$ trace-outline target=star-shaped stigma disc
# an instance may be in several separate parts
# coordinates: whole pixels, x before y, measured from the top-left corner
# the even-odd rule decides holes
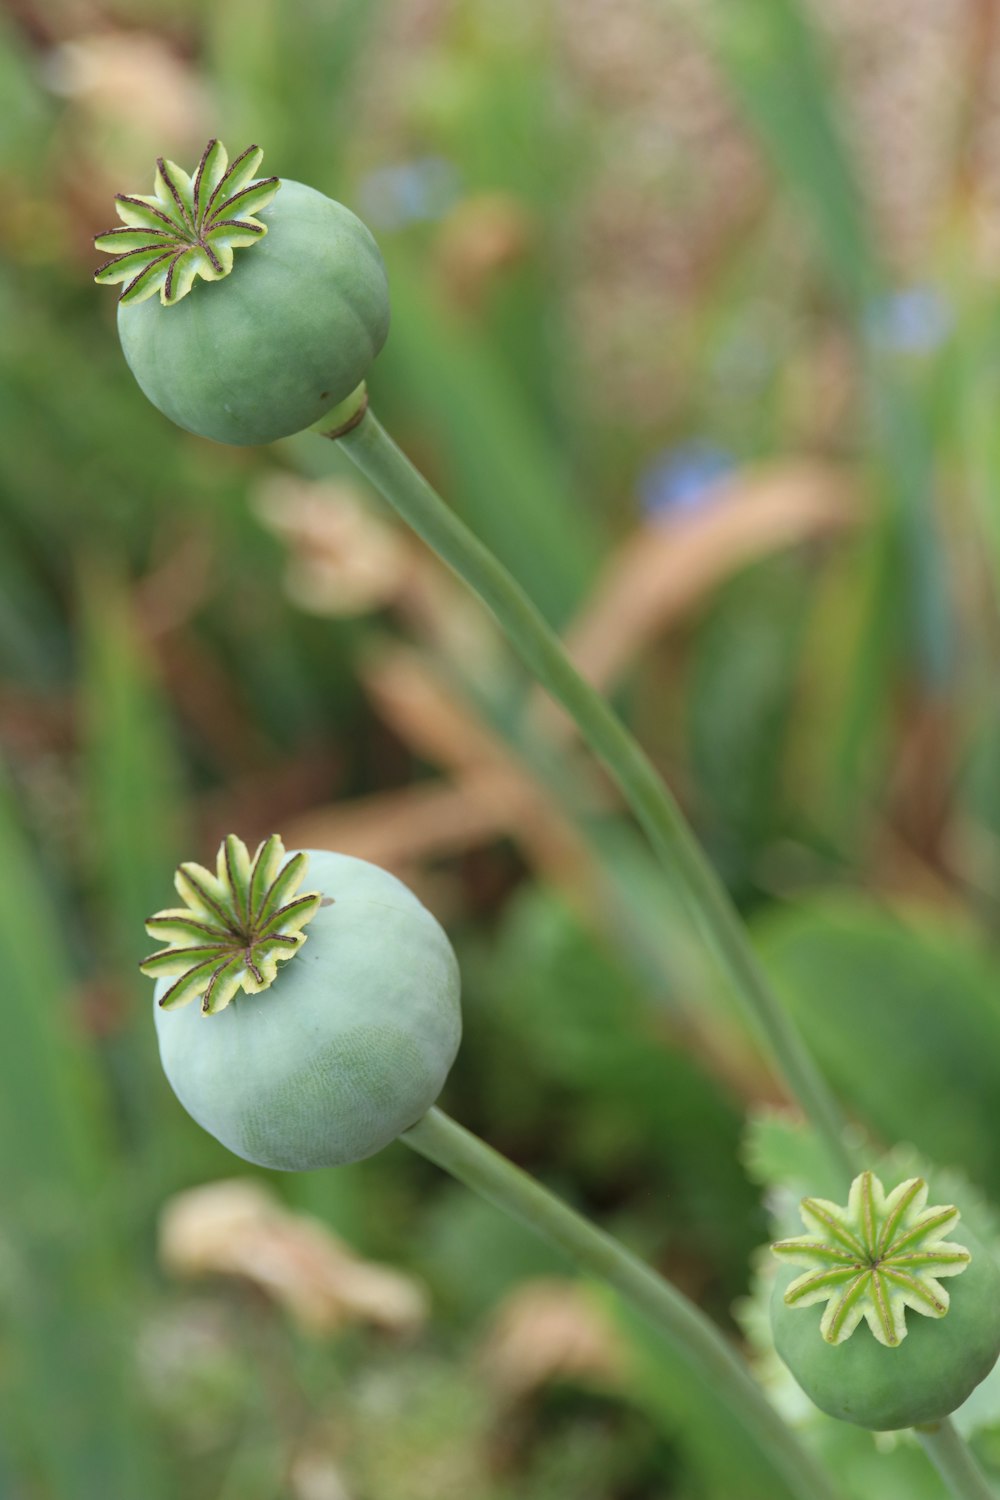
[[[116,194],[115,205],[122,224],[95,238],[96,248],[113,252],[113,258],[100,267],[93,278],[100,284],[125,283],[118,302],[127,306],[158,294],[164,306],[174,305],[189,293],[197,275],[210,282],[226,277],[233,268],[234,249],[253,245],[267,234],[267,227],[254,216],[271,202],[281,185],[278,177],[255,178],[264,152],[253,144],[229,163],[225,147],[215,138],[208,143],[193,177],[169,160],[157,159],[153,195]]]
[[[805,1198],[799,1208],[809,1234],[773,1243],[772,1252],[782,1260],[809,1270],[791,1282],[783,1296],[787,1306],[799,1308],[826,1301],[819,1328],[825,1341],[835,1345],[847,1340],[864,1317],[877,1341],[894,1348],[906,1337],[906,1309],[937,1319],[948,1313],[949,1294],[938,1279],[961,1274],[972,1260],[968,1249],[945,1238],[961,1217],[954,1206],[927,1206],[928,1188],[922,1178],[909,1178],[886,1195],[879,1177],[867,1170],[853,1180],[846,1209],[825,1199]]]
[[[302,930],[321,906],[321,893],[296,894],[306,872],[309,857],[301,851],[287,860],[281,839],[276,834],[260,844],[252,860],[245,844],[231,834],[220,844],[215,875],[197,863],[183,863],[175,874],[175,886],[186,906],[158,912],[145,923],[148,934],[171,945],[143,961],[141,971],[150,977],[179,976],[160,998],[160,1007],[173,1010],[201,996],[203,1014],[213,1014],[227,1007],[239,989],[251,994],[266,990],[276,979],[278,964],[292,958],[308,937]]]

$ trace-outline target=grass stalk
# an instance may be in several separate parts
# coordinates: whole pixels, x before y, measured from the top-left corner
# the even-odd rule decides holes
[[[529,671],[571,715],[586,743],[607,768],[666,868],[680,879],[693,918],[725,968],[783,1078],[816,1132],[845,1186],[854,1175],[840,1107],[770,987],[750,944],[742,922],[672,795],[647,756],[602,696],[578,674],[559,640],[517,582],[436,493],[369,411],[337,440],[356,466],[421,538],[476,593],[495,618]]]
[[[571,1258],[583,1271],[601,1279],[625,1298],[711,1388],[725,1414],[740,1423],[797,1500],[835,1500],[838,1491],[764,1395],[719,1330],[697,1306],[605,1232],[600,1230],[534,1179],[437,1108],[432,1108],[401,1140]]]

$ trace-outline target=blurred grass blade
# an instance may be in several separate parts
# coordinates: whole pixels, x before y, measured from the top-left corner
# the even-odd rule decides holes
[[[14,819],[10,789],[0,780],[0,943],[5,965],[4,1044],[0,1051],[0,1180],[4,1198],[54,1179],[78,1194],[93,1194],[101,1176],[109,1144],[97,1077],[82,1046],[75,1040],[68,1002],[73,986],[66,933],[48,899],[40,876]]]
[[[678,1359],[620,1299],[600,1292],[626,1341],[630,1361],[631,1397],[650,1420],[680,1451],[697,1484],[696,1494],[737,1497],[741,1500],[791,1500],[791,1491],[780,1473],[733,1421],[725,1423],[724,1440],[720,1441],[720,1416],[717,1398],[709,1383]]]
[[[205,11],[210,67],[224,106],[225,140],[259,141],[267,153],[267,170],[296,177],[336,196],[344,149],[352,140],[351,121],[354,99],[351,83],[360,69],[362,54],[380,17],[382,0],[342,0],[335,5],[316,4],[309,0],[220,0]]]
[[[600,558],[600,529],[572,488],[568,470],[534,413],[525,406],[508,374],[454,313],[450,313],[400,256],[391,260],[390,273],[395,309],[393,335],[380,357],[380,370],[396,390],[395,399],[383,403],[390,412],[399,407],[401,427],[416,427],[434,443],[434,454],[448,476],[444,487],[459,514],[510,569],[551,623],[563,622],[579,602]]]
[[[955,633],[947,572],[947,557],[935,507],[936,474],[931,428],[930,396],[912,388],[877,350],[870,354],[868,384],[871,395],[874,436],[882,451],[887,505],[897,519],[908,581],[906,626],[925,686],[932,691],[946,688],[953,668]]]
[[[0,1305],[5,1352],[0,1382],[0,1423],[15,1466],[25,1478],[25,1493],[85,1500],[160,1493],[134,1409],[134,1371],[129,1368],[129,1280],[115,1242],[115,1218],[109,1186],[111,1159],[106,1113],[97,1071],[75,1031],[68,1002],[73,989],[65,926],[45,893],[40,873],[14,816],[10,788],[0,780],[0,949],[4,954],[4,1044],[0,1051],[0,1189],[4,1269]]]
[[[61,683],[68,665],[61,625],[57,609],[38,582],[15,538],[14,528],[6,526],[4,517],[0,515],[0,671],[31,690],[50,689]]]
[[[1000,302],[981,295],[973,301],[966,292],[968,303],[964,311],[958,344],[957,363],[953,370],[950,394],[954,405],[953,421],[971,500],[986,546],[986,559],[997,595],[1000,600],[1000,422],[996,421],[1000,398],[1000,367],[997,352],[1000,347]]]
[[[1000,979],[995,956],[964,922],[945,919],[929,908],[916,910],[905,920],[860,897],[832,896],[763,919],[758,928],[762,956],[792,1017],[809,1034],[816,1058],[854,1115],[885,1141],[908,1140],[944,1165],[960,1163],[969,1176],[995,1194],[1000,1188],[1000,1139],[996,1131],[996,1060],[1000,1053],[1000,1014],[996,1002]]]
[[[838,628],[851,636],[842,698],[821,761],[825,785],[817,800],[822,806],[819,821],[828,829],[837,847],[850,847],[855,839],[866,839],[873,806],[882,798],[891,755],[892,689],[902,651],[905,579],[898,529],[885,517],[865,537],[846,584],[858,601],[846,607],[843,596],[836,599]]]
[[[89,826],[101,833],[93,850],[103,915],[115,956],[132,978],[132,966],[150,949],[143,925],[146,917],[169,895],[171,872],[187,848],[182,812],[181,777],[173,742],[173,731],[151,669],[128,588],[121,577],[105,563],[85,569],[82,580],[82,700]]]
[[[810,214],[827,265],[842,292],[855,307],[863,307],[880,280],[872,237],[853,165],[842,140],[832,80],[813,28],[798,0],[745,0],[737,6],[716,1],[700,11],[699,23],[745,113],[759,135],[775,168]]]
[[[169,903],[172,871],[188,851],[179,772],[170,724],[141,641],[131,598],[123,579],[104,561],[85,569],[82,578],[82,720],[87,826],[95,835],[89,851],[105,977],[129,996],[139,991],[137,964],[151,948],[143,924],[150,913]],[[159,1078],[154,1037],[145,1005],[129,1006],[133,1021],[116,1036],[110,1050],[133,1123],[143,1130],[152,1128],[151,1112],[166,1090],[149,1088],[150,1077]]]
[[[870,434],[884,470],[883,500],[899,528],[907,586],[902,603],[911,650],[925,683],[934,691],[946,680],[952,661],[951,610],[934,507],[934,479],[923,411],[878,341],[874,325],[886,310],[884,280],[853,161],[842,135],[843,112],[820,39],[800,0],[748,0],[737,8],[716,2],[704,15],[704,32],[748,119],[785,184],[809,214],[830,274],[852,311],[861,348],[871,409]],[[867,675],[863,660],[857,670]]]

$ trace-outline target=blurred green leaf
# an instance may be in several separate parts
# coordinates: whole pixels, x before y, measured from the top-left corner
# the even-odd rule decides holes
[[[107,559],[84,566],[81,587],[81,708],[87,824],[93,840],[88,850],[95,928],[100,932],[100,978],[120,995],[126,1022],[114,1031],[106,1047],[131,1129],[144,1150],[156,1147],[157,1125],[165,1108],[174,1109],[159,1068],[155,1038],[148,1011],[148,985],[138,973],[138,962],[155,946],[145,933],[145,918],[170,903],[172,871],[191,851],[181,774],[171,725],[140,632],[136,607],[120,571]]]
[[[455,1183],[445,1183],[439,1191],[432,1211],[425,1214],[416,1244],[410,1247],[416,1266],[436,1290],[444,1310],[466,1324],[490,1310],[521,1281],[540,1276],[564,1276],[573,1272],[569,1262],[530,1231],[499,1210]]]
[[[756,925],[760,953],[790,1012],[842,1099],[887,1144],[908,1141],[941,1166],[957,1166],[994,1194],[1000,1193],[1000,1137],[995,1129],[997,1061],[1000,1056],[1000,976],[995,959],[968,926],[919,910],[904,920],[863,899],[844,896],[770,916]]]
[[[576,606],[599,561],[599,528],[582,497],[575,494],[567,464],[504,370],[478,340],[419,277],[401,255],[388,255],[394,302],[394,326],[372,387],[377,411],[383,378],[393,384],[393,408],[402,411],[397,435],[418,461],[441,467],[442,490],[479,537],[499,556],[551,622],[563,622]]]
[[[784,768],[785,738],[800,666],[801,647],[813,596],[809,574],[798,559],[783,559],[748,571],[725,590],[698,633],[688,684],[691,762],[704,809],[700,832],[730,888],[740,894],[752,885],[755,860],[781,830],[787,816]]]
[[[841,679],[839,704],[826,744],[816,748],[823,781],[821,817],[836,844],[847,849],[866,842],[872,810],[885,794],[892,753],[892,689],[903,653],[903,626],[905,582],[898,531],[886,518],[880,518],[860,542],[849,576],[843,578],[841,588],[852,595],[850,603],[843,595],[837,600],[835,620],[849,644],[840,662],[821,662],[821,666],[835,666]]]
[[[207,59],[224,102],[226,125],[223,135],[234,154],[253,140],[265,149],[265,170],[299,178],[341,200],[345,195],[338,183],[346,148],[350,145],[355,112],[353,83],[382,9],[381,0],[217,0],[207,13]]]
[[[5,1273],[0,1279],[0,1314],[8,1356],[0,1373],[0,1386],[10,1399],[0,1402],[0,1423],[7,1428],[7,1441],[44,1496],[104,1500],[110,1495],[157,1494],[162,1491],[135,1400],[134,1287],[116,1240],[109,1124],[101,1080],[82,1042],[80,1013],[71,1004],[74,988],[63,914],[54,909],[15,816],[7,782],[0,784],[0,947],[6,956],[5,1041],[0,1051],[0,1197],[4,1203],[3,1242]]]
[[[91,851],[97,895],[112,952],[121,974],[134,978],[134,967],[152,946],[144,930],[144,919],[164,905],[170,894],[172,870],[191,850],[181,773],[173,727],[142,636],[136,605],[121,573],[107,559],[84,567],[81,591],[82,710],[89,826],[97,836]]]
[[[749,1115],[743,1149],[743,1159],[750,1177],[763,1188],[792,1187],[799,1196],[814,1195],[836,1198],[836,1193],[842,1189],[842,1183],[831,1170],[829,1159],[811,1131],[793,1114],[760,1108]]]
[[[952,439],[967,487],[972,514],[981,529],[986,545],[986,560],[992,575],[995,595],[1000,599],[1000,429],[996,420],[1000,393],[1000,306],[993,289],[975,283],[956,289],[960,320],[954,358],[945,365],[946,380],[940,399],[949,420],[945,437]]]
[[[48,122],[47,102],[32,71],[27,53],[8,18],[0,15],[0,96],[3,100],[3,108],[0,112],[0,160],[6,168],[35,150],[39,133],[44,130]]]
[[[748,0],[736,7],[716,0],[695,13],[742,107],[763,142],[770,159],[812,220],[823,255],[841,290],[855,306],[862,305],[878,283],[879,275],[871,234],[850,155],[842,138],[842,114],[838,106],[829,67],[809,14],[799,0]]]
[[[523,893],[508,913],[498,948],[493,951],[490,980],[496,1019],[518,1043],[535,1074],[561,1092],[564,1122],[572,1099],[580,1102],[572,1140],[577,1176],[584,1171],[598,1193],[633,1175],[653,1186],[659,1203],[670,1208],[648,1214],[645,1225],[652,1246],[697,1241],[710,1255],[715,1273],[729,1286],[737,1285],[743,1260],[760,1229],[755,1196],[738,1163],[739,1117],[720,1088],[670,1033],[659,1014],[649,1006],[634,974],[552,894],[541,889]]]
[[[55,908],[15,818],[12,792],[6,778],[0,784],[0,942],[7,968],[5,1044],[0,1050],[3,1083],[0,1092],[2,1178],[9,1192],[27,1190],[54,1180],[71,1192],[92,1193],[101,1177],[108,1140],[100,1083],[77,1031],[81,1020],[71,1007],[74,985],[65,915]]]
[[[725,1425],[725,1441],[721,1441],[717,1397],[711,1386],[672,1351],[634,1311],[610,1296],[606,1299],[629,1346],[631,1398],[679,1448],[699,1485],[696,1492],[707,1497],[738,1496],[743,1500],[785,1500],[791,1493],[778,1471],[762,1455],[759,1444],[730,1419]]]
[[[935,686],[945,681],[951,659],[952,627],[948,585],[942,569],[934,497],[933,460],[926,441],[926,418],[916,398],[882,349],[872,326],[889,308],[889,295],[859,188],[853,154],[843,139],[844,114],[818,30],[801,0],[750,0],[736,8],[717,2],[702,14],[708,37],[745,114],[762,141],[770,161],[809,214],[828,267],[856,322],[855,332],[865,363],[872,437],[884,465],[882,498],[897,529],[907,586],[902,606],[911,648],[925,677]]]

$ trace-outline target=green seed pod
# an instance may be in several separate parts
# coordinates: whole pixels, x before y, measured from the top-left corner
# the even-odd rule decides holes
[[[368,229],[345,207],[298,181],[255,178],[263,153],[252,145],[230,164],[223,145],[213,139],[192,177],[171,162],[158,160],[153,196],[117,194],[116,207],[124,225],[96,238],[97,247],[115,252],[94,278],[101,284],[124,283],[118,307],[118,331],[126,359],[143,392],[165,415],[188,430],[220,442],[241,445],[266,443],[312,426],[361,386],[386,338],[389,320],[388,290],[382,258]]]
[[[784,1264],[777,1276],[771,1302],[772,1331],[777,1352],[815,1405],[833,1417],[874,1430],[891,1430],[939,1421],[960,1406],[991,1369],[1000,1354],[1000,1270],[988,1250],[963,1225],[961,1245],[945,1239],[961,1216],[954,1206],[926,1207],[927,1188],[921,1179],[909,1179],[886,1195],[878,1178],[868,1171],[855,1179],[846,1209],[822,1199],[805,1199],[801,1215],[811,1233],[771,1246]],[[957,1277],[949,1292],[941,1283],[941,1277]],[[821,1317],[816,1303],[826,1303]],[[907,1319],[907,1310],[922,1315]]]
[[[157,979],[154,1010],[163,1069],[180,1101],[195,1120],[241,1158],[273,1169],[306,1170],[361,1160],[383,1148],[422,1117],[435,1102],[456,1054],[461,1034],[458,967],[450,943],[436,920],[398,879],[366,861],[326,851],[299,852],[287,859],[276,835],[250,856],[241,841],[230,836],[220,848],[216,875],[195,864],[181,865],[174,882],[186,906],[151,917],[146,930],[171,946],[145,960],[142,971]],[[313,892],[296,895],[307,865]]]

